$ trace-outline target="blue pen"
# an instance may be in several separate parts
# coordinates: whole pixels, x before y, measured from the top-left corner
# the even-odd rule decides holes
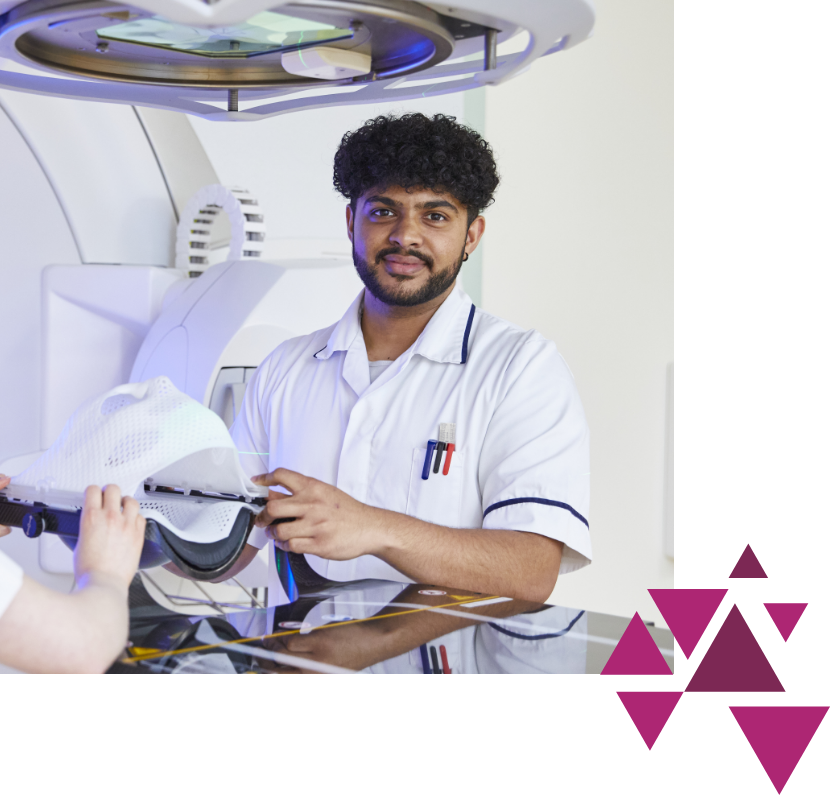
[[[438,443],[438,440],[432,439],[428,441],[426,454],[424,464],[423,463],[422,479],[427,480],[429,477],[430,470],[433,453]]]
[[[426,645],[421,645],[420,648],[421,659],[423,671],[424,674],[431,674],[432,672],[427,651]]]

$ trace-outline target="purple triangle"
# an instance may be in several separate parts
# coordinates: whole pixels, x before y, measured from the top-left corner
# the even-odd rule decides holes
[[[777,791],[780,794],[830,707],[729,707]]]
[[[686,692],[784,692],[783,687],[739,610],[734,604],[732,609],[686,688]]]
[[[727,589],[648,589],[651,595],[686,657],[689,658],[727,592]]]
[[[787,641],[805,609],[808,603],[765,603],[765,607],[773,620],[784,640]]]
[[[767,576],[749,544],[748,544],[734,568],[729,578],[767,578]]]
[[[672,672],[646,627],[637,612],[630,622],[603,669],[600,675],[671,675]]]
[[[682,695],[682,692],[617,692],[630,717],[650,750],[654,744]]]

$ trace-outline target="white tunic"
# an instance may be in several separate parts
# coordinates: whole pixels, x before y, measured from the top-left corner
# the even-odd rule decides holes
[[[589,491],[589,432],[571,373],[552,342],[476,308],[458,285],[437,311],[414,344],[372,381],[360,320],[363,292],[335,326],[285,341],[265,359],[248,385],[240,414],[231,430],[244,470],[251,476],[284,467],[337,486],[359,501],[448,527],[503,529],[532,532],[565,542],[560,574],[588,565],[591,553],[588,523]],[[305,556],[318,573],[337,582],[369,578],[409,582],[407,578],[379,558],[368,555],[344,562]],[[456,423],[456,445],[449,471],[422,477],[428,441],[438,438],[440,423]],[[248,543],[261,548],[268,542],[262,529],[254,529]]]

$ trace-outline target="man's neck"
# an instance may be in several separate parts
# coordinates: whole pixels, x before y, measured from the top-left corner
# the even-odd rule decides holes
[[[448,290],[426,303],[410,307],[392,306],[379,301],[369,290],[365,290],[361,326],[369,361],[395,360],[415,342],[437,310],[453,291],[455,284],[455,280]]]

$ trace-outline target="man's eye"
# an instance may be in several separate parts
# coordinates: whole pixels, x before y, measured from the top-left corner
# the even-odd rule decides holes
[[[436,222],[446,220],[445,216],[440,213],[430,213],[428,217],[430,221]]]
[[[377,208],[371,212],[372,215],[384,217],[388,217],[392,215],[392,213],[389,209],[385,208]]]

